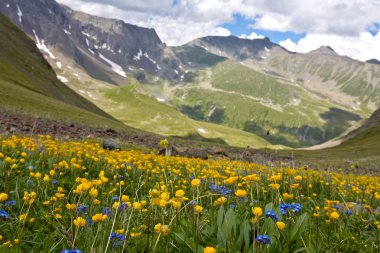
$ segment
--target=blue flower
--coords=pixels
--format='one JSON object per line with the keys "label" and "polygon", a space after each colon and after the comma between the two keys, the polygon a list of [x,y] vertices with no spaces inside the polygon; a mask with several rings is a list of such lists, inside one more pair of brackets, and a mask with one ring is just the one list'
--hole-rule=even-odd
{"label": "blue flower", "polygon": [[4,206],[15,206],[16,205],[16,201],[15,200],[11,200],[6,202],[5,201]]}
{"label": "blue flower", "polygon": [[76,211],[79,213],[86,213],[87,211],[88,206],[84,205],[77,207]]}
{"label": "blue flower", "polygon": [[109,218],[112,214],[112,211],[110,207],[104,207],[102,211],[103,216],[105,213]]}
{"label": "blue flower", "polygon": [[256,241],[261,244],[265,245],[266,244],[272,244],[272,241],[268,235],[259,235],[256,237]]}
{"label": "blue flower", "polygon": [[67,250],[62,250],[61,253],[82,253],[82,251],[78,249],[71,250],[69,249],[65,249]]}
{"label": "blue flower", "polygon": [[112,198],[112,202],[118,201],[119,199],[119,197],[118,196],[115,196]]}
{"label": "blue flower", "polygon": [[298,203],[291,204],[287,203],[284,203],[280,205],[280,213],[285,216],[286,215],[290,213],[292,214],[295,213],[300,213],[302,210],[302,206]]}
{"label": "blue flower", "polygon": [[211,183],[210,183],[209,187],[210,189],[219,193],[225,196],[230,195],[232,192],[233,191],[225,186],[219,186],[215,184]]}
{"label": "blue flower", "polygon": [[348,209],[345,211],[345,214],[350,215],[354,214]]}
{"label": "blue flower", "polygon": [[2,217],[6,219],[9,219],[10,218],[9,214],[5,211],[4,210],[0,210],[0,217]]}
{"label": "blue flower", "polygon": [[117,234],[114,232],[113,231],[110,237],[111,238],[109,239],[114,241],[113,246],[114,247],[121,246],[125,240],[126,239],[125,235],[121,235]]}
{"label": "blue flower", "polygon": [[54,185],[58,183],[58,180],[53,180],[52,183]]}
{"label": "blue flower", "polygon": [[272,218],[275,222],[276,220],[276,222],[280,220],[280,219],[276,213],[272,210],[270,210],[266,212],[265,215],[267,218]]}
{"label": "blue flower", "polygon": [[128,204],[124,203],[120,204],[118,207],[118,211],[126,211],[128,207]]}
{"label": "blue flower", "polygon": [[92,218],[88,218],[88,220],[87,220],[89,225],[91,226],[94,225],[94,220],[93,222]]}

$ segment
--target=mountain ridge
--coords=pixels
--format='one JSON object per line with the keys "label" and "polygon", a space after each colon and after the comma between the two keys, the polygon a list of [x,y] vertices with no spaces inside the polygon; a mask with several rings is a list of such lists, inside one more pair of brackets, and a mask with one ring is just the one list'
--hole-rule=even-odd
{"label": "mountain ridge", "polygon": [[[132,80],[136,80],[142,84],[142,90],[172,106],[181,112],[197,120],[205,121],[236,128],[260,135],[279,144],[287,143],[292,138],[291,145],[313,145],[336,137],[354,124],[359,119],[369,116],[380,104],[380,77],[377,65],[360,62],[344,56],[339,56],[331,47],[322,47],[312,52],[303,54],[291,52],[266,38],[252,40],[235,37],[209,36],[197,39],[178,47],[167,47],[160,39],[154,29],[135,26],[119,20],[102,18],[72,10],[51,0],[37,1],[35,6],[28,1],[13,2],[9,0],[10,8],[0,4],[0,11],[4,12],[34,39],[59,76],[78,92],[84,94],[94,101],[99,98],[108,99],[102,95],[96,96],[89,84],[98,80],[115,85],[130,85]],[[344,119],[343,127],[338,130],[334,125],[334,117]],[[122,112],[117,112],[104,101],[104,108],[123,118]],[[273,136],[263,135],[265,129],[272,129]],[[26,13],[20,19],[18,8]],[[51,24],[45,26],[44,21],[51,20]],[[242,112],[234,116],[233,110]],[[41,8],[45,9],[35,18]]]}

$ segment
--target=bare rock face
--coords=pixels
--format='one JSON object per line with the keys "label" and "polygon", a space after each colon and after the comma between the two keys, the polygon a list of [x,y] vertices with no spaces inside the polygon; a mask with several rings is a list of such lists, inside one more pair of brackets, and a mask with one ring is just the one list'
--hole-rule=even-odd
{"label": "bare rock face", "polygon": [[172,80],[179,80],[184,73],[179,67],[180,63],[173,54],[167,53],[166,46],[159,38],[154,29],[144,28],[125,23],[120,20],[102,18],[75,11],[52,0],[38,0],[34,1],[24,0],[15,1],[11,0],[6,0],[0,4],[0,12],[6,15],[18,26],[33,39],[42,51],[46,51],[46,56],[53,58],[55,50],[74,60],[80,66],[93,78],[116,84],[124,84],[126,76],[141,71]]}

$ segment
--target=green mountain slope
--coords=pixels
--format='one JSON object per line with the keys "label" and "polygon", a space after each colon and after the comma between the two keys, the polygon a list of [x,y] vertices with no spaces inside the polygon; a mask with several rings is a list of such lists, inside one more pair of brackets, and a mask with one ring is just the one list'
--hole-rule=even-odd
{"label": "green mountain slope", "polygon": [[77,80],[74,76],[69,78],[68,84],[84,96],[93,101],[102,109],[117,119],[129,126],[151,132],[168,136],[176,136],[207,141],[217,141],[224,142],[230,145],[244,147],[248,145],[256,147],[272,147],[269,142],[254,134],[220,125],[194,120],[186,116],[178,111],[172,106],[160,95],[155,96],[149,95],[152,91],[149,89],[155,89],[154,93],[160,93],[156,90],[164,89],[157,86],[143,85],[133,78],[127,78],[125,86],[119,87],[91,79],[85,79],[84,75],[81,75],[81,80]]}
{"label": "green mountain slope", "polygon": [[58,119],[62,119],[81,122],[94,125],[104,125],[121,124],[106,113],[65,85],[58,80],[55,73],[52,68],[45,60],[33,41],[8,20],[5,16],[0,15],[0,32],[1,36],[0,43],[0,105],[3,109],[31,114],[38,116]]}
{"label": "green mountain slope", "polygon": [[191,85],[177,86],[172,101],[177,109],[195,119],[221,124],[231,127],[241,129],[258,135],[268,140],[273,144],[281,144],[293,147],[298,147],[316,144],[336,137],[342,134],[352,123],[361,119],[359,115],[352,113],[344,108],[319,97],[311,95],[308,91],[299,85],[266,75],[231,60],[227,60],[219,63],[205,71],[199,71],[199,78]]}

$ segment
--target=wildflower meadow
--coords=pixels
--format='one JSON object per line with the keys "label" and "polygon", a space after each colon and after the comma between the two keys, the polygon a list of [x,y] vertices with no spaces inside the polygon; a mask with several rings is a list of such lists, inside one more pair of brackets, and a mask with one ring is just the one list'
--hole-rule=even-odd
{"label": "wildflower meadow", "polygon": [[358,175],[281,166],[273,167],[240,161],[208,160],[162,156],[134,151],[104,150],[96,140],[80,141],[61,141],[48,136],[41,135],[35,138],[18,136],[0,139],[0,252],[200,252],[379,252],[380,212],[380,177]]}

